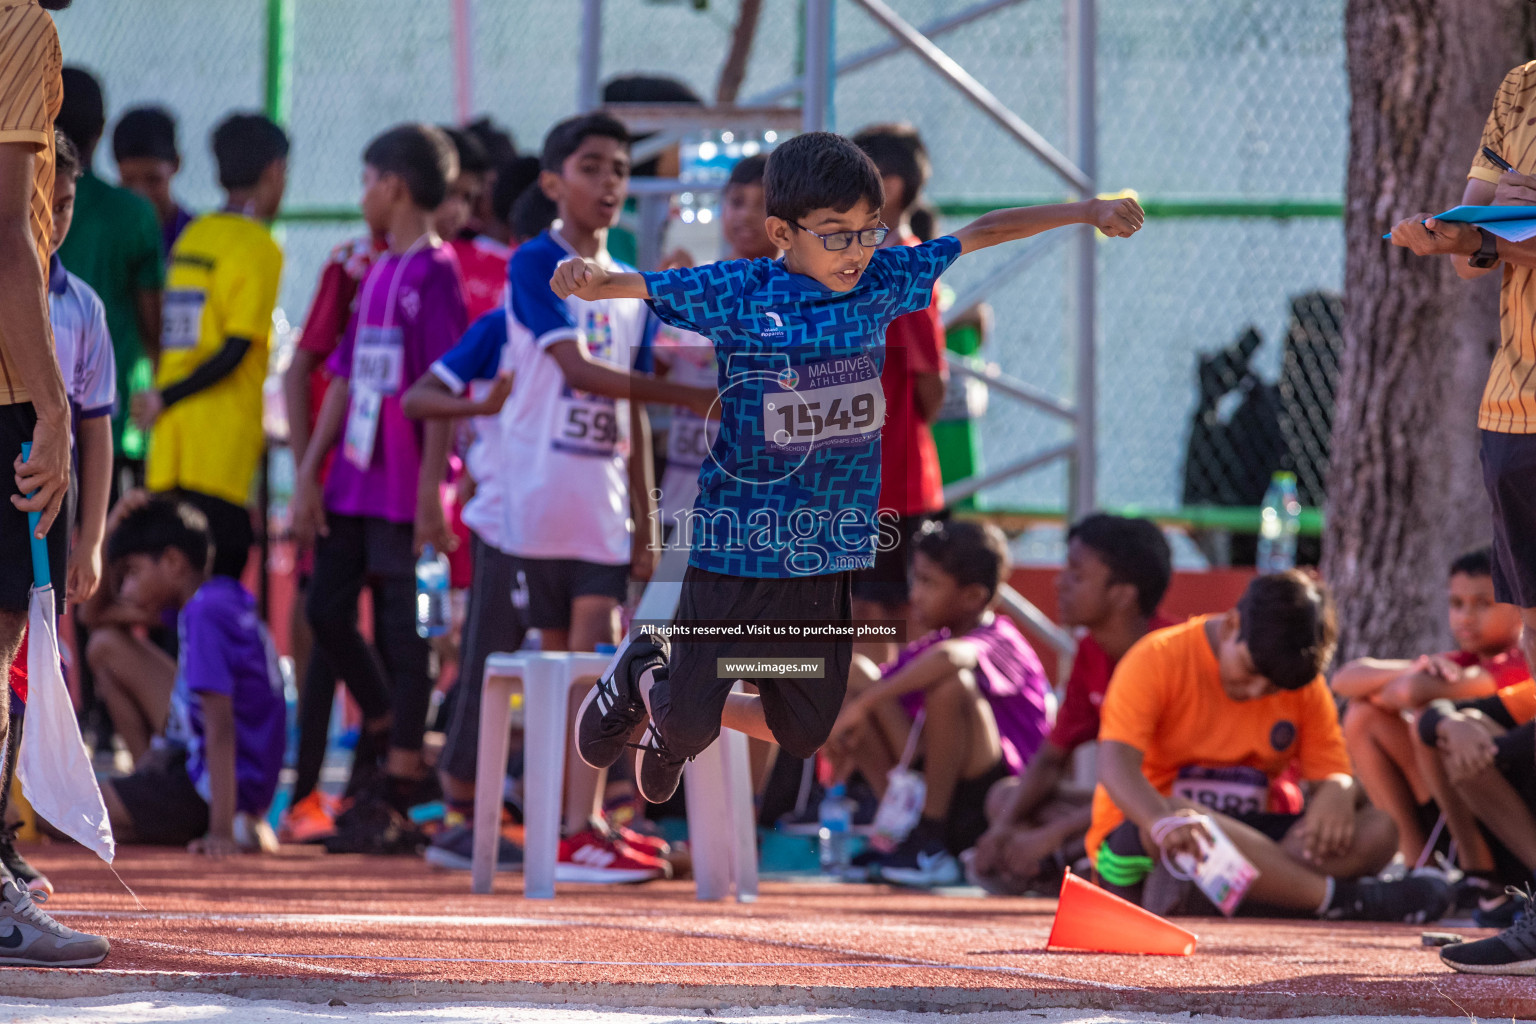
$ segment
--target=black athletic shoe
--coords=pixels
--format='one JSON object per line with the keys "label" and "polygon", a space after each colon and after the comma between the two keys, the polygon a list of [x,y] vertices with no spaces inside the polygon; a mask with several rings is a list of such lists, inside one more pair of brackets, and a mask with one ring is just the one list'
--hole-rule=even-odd
{"label": "black athletic shoe", "polygon": [[48,879],[26,860],[24,856],[15,849],[14,842],[19,826],[13,825],[0,826],[0,874],[6,875],[26,885],[28,889],[39,890],[52,894],[53,888]]}
{"label": "black athletic shoe", "polygon": [[608,668],[580,705],[574,727],[575,744],[581,759],[593,768],[602,769],[611,766],[622,756],[630,737],[648,716],[638,690],[639,678],[647,668],[660,668],[666,665],[669,651],[666,639],[650,630],[639,629],[633,633],[615,655]]}
{"label": "black athletic shoe", "polygon": [[1536,900],[1529,891],[1511,889],[1510,894],[1522,909],[1515,923],[1495,936],[1475,941],[1459,943],[1442,948],[1441,960],[1456,971],[1472,974],[1536,976]]}
{"label": "black athletic shoe", "polygon": [[669,751],[651,723],[647,726],[637,749],[635,768],[635,784],[640,796],[645,800],[654,804],[664,803],[674,795],[681,780],[686,759],[677,757]]}
{"label": "black athletic shoe", "polygon": [[393,806],[381,793],[372,790],[358,795],[350,807],[336,818],[336,833],[323,841],[329,853],[356,853],[380,855],[417,854],[427,843],[427,838],[408,817]]}
{"label": "black athletic shoe", "polygon": [[1325,916],[1330,919],[1388,922],[1423,923],[1439,919],[1452,905],[1453,896],[1451,886],[1437,874],[1409,874],[1401,880],[1385,881],[1374,878],[1358,879],[1355,898],[1342,906],[1335,906]]}

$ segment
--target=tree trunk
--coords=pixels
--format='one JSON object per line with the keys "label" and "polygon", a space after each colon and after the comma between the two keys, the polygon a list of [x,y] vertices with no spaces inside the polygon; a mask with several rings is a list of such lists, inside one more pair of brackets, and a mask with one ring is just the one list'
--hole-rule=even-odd
{"label": "tree trunk", "polygon": [[730,105],[736,102],[745,75],[762,9],[762,0],[741,0],[740,6],[729,49],[718,79],[715,101],[717,105]]}
{"label": "tree trunk", "polygon": [[1489,541],[1491,526],[1477,461],[1476,411],[1498,336],[1498,273],[1470,283],[1457,278],[1447,258],[1419,258],[1380,239],[1396,221],[1418,211],[1437,212],[1456,204],[1502,75],[1531,56],[1531,16],[1524,0],[1348,0],[1345,19],[1351,130],[1345,222],[1345,325],[1332,450],[1323,569],[1340,607],[1340,660],[1364,655],[1407,656],[1447,647],[1445,580],[1450,560],[1462,550]]}

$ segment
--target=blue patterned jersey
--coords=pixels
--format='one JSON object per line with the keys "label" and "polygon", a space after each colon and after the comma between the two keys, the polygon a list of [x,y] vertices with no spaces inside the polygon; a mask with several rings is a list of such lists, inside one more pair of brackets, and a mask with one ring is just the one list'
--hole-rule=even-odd
{"label": "blue patterned jersey", "polygon": [[921,245],[878,248],[854,289],[838,293],[769,259],[727,261],[694,268],[644,274],[652,308],[665,323],[706,336],[716,348],[722,409],[718,436],[700,473],[700,491],[692,510],[682,515],[676,536],[691,546],[691,565],[721,574],[768,578],[824,574],[872,566],[874,559],[881,460],[880,433],[885,413],[880,377],[884,362],[886,328],[893,319],[928,306],[935,282],[961,252],[958,239],[947,236]]}

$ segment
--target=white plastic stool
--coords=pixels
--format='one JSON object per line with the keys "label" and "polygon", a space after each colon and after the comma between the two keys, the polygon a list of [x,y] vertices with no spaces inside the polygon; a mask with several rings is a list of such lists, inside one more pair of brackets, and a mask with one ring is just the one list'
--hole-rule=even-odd
{"label": "white plastic stool", "polygon": [[[472,862],[472,890],[477,893],[492,892],[500,821],[501,785],[507,759],[511,693],[522,687],[525,713],[524,800],[524,897],[553,899],[567,745],[570,741],[569,704],[571,694],[594,684],[614,658],[607,654],[552,652],[493,653],[487,660],[483,678]],[[757,890],[755,829],[746,737],[729,731],[685,768],[690,841],[698,898],[719,899],[729,896],[734,885],[738,901],[753,901]]]}

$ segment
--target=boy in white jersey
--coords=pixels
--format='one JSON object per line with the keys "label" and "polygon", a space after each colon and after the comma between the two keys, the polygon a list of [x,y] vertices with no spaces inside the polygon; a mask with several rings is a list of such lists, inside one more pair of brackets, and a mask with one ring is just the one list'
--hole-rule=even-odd
{"label": "boy in white jersey", "polygon": [[[620,213],[629,173],[629,136],[623,125],[603,114],[570,118],[551,129],[543,148],[540,187],[559,207],[555,226],[520,245],[511,260],[504,343],[493,322],[478,323],[405,397],[410,415],[433,418],[485,415],[489,407],[467,394],[473,380],[512,376],[510,394],[497,415],[495,433],[482,429],[476,477],[480,487],[494,493],[504,514],[491,551],[479,550],[491,572],[476,571],[470,605],[484,603],[483,582],[511,575],[528,627],[540,629],[543,649],[585,651],[619,640],[619,611],[631,578],[648,579],[653,545],[648,529],[634,530],[631,522],[653,526],[653,469],[643,402],[685,404],[704,414],[712,405],[716,390],[661,381],[647,375],[656,322],[640,299],[589,301],[556,297],[548,283],[556,265],[577,255],[623,270],[606,252],[606,234]],[[561,843],[558,880],[597,882],[641,881],[663,870],[632,835],[615,834],[599,821],[590,829],[600,774],[572,759],[566,787],[565,839]],[[464,715],[456,715],[455,730],[472,745],[474,739]],[[603,856],[580,852],[585,847],[602,847]]]}

